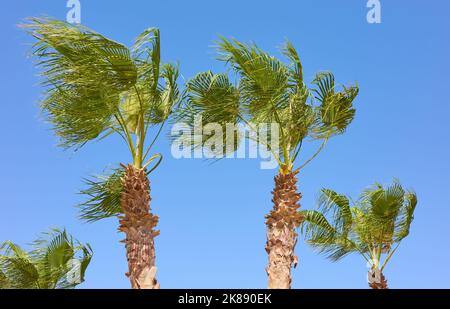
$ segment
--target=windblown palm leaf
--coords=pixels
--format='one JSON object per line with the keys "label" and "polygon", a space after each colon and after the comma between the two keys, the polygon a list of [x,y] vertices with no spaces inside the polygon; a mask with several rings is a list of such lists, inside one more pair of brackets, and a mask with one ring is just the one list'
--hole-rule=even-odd
{"label": "windblown palm leaf", "polygon": [[81,219],[91,223],[95,221],[114,216],[118,216],[121,212],[120,199],[123,189],[122,183],[123,171],[122,169],[116,169],[111,174],[106,176],[102,175],[88,179],[84,179],[87,189],[81,191],[80,193],[88,197],[88,200],[79,205],[81,214]]}
{"label": "windblown palm leaf", "polygon": [[[231,150],[235,151],[239,143],[237,132],[234,130],[230,135],[227,131],[226,124],[230,124],[235,125],[239,123],[239,114],[240,106],[238,89],[234,86],[225,74],[214,74],[210,71],[198,74],[186,84],[186,90],[188,93],[186,103],[184,107],[180,109],[177,118],[185,123],[192,131],[197,126],[205,127],[206,125],[215,123],[219,125],[223,133],[223,149],[218,149],[218,152],[223,150],[227,151],[226,144],[232,145]],[[202,130],[202,136],[190,140],[192,148],[203,147],[205,144],[216,132],[208,132],[208,130]],[[198,115],[201,115],[201,123],[196,123]]]}
{"label": "windblown palm leaf", "polygon": [[30,252],[26,252],[17,245],[9,241],[4,242],[1,246],[0,253],[0,288],[51,289],[60,289],[73,288],[84,281],[85,273],[92,257],[92,250],[89,244],[84,245],[75,240],[64,231],[52,230],[51,233],[47,233],[41,238],[32,243],[33,248]]}

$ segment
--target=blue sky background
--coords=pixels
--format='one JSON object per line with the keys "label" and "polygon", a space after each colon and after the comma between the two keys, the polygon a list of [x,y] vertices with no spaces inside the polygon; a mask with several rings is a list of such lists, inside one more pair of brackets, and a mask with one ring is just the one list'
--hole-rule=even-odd
{"label": "blue sky background", "polygon": [[[183,77],[188,78],[203,70],[224,71],[224,65],[216,60],[212,44],[218,35],[232,36],[244,41],[254,41],[265,50],[279,55],[277,48],[288,37],[300,52],[307,80],[311,80],[317,70],[331,70],[341,83],[359,82],[361,90],[356,102],[357,116],[346,134],[333,139],[324,151],[299,177],[299,190],[303,193],[302,208],[314,208],[319,188],[328,187],[356,197],[361,190],[375,181],[387,183],[397,176],[405,186],[414,188],[420,198],[410,236],[404,241],[385,271],[390,286],[397,288],[449,288],[450,232],[450,145],[448,137],[450,130],[448,91],[450,84],[449,1],[382,0],[382,23],[378,25],[366,23],[366,0],[260,1],[131,1],[82,0],[82,23],[111,38],[129,45],[145,27],[159,26],[162,36],[162,55],[165,60],[180,60]],[[82,198],[76,193],[82,186],[81,178],[129,160],[126,146],[116,139],[90,144],[76,153],[61,150],[48,125],[42,121],[37,105],[41,93],[37,71],[26,56],[31,40],[15,26],[27,16],[49,15],[64,20],[67,10],[65,0],[29,1],[3,1],[0,11],[0,32],[2,39],[0,84],[2,96],[0,200],[0,240],[10,239],[24,245],[50,227],[66,226],[68,231],[94,248],[95,254],[83,288],[128,288],[125,253],[115,218],[92,224],[78,221],[76,205]],[[158,278],[163,288],[264,288],[266,284],[266,265],[264,216],[271,207],[271,192],[275,170],[260,170],[258,160],[225,160],[212,165],[201,160],[176,160],[170,157],[168,140],[160,139],[157,149],[166,155],[163,163],[151,177],[153,210],[160,218],[161,235],[156,239]],[[316,254],[300,240],[297,250],[301,264],[293,272],[295,288],[366,288],[366,264],[360,256],[351,256],[335,264]],[[313,152],[315,144],[307,146]]]}

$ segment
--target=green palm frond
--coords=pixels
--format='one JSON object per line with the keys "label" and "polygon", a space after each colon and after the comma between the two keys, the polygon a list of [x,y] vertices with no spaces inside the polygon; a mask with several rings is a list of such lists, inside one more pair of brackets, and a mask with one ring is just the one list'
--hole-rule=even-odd
{"label": "green palm frond", "polygon": [[299,85],[303,85],[303,68],[298,53],[295,48],[291,42],[287,41],[283,47],[282,49],[282,53],[289,58],[292,62],[293,69],[290,70],[290,74],[291,80],[294,83]]}
{"label": "green palm frond", "polygon": [[35,266],[27,259],[15,257],[1,257],[0,267],[6,270],[4,272],[11,288],[34,288],[38,287],[39,273]]}
{"label": "green palm frond", "polygon": [[304,223],[302,226],[302,232],[310,239],[316,239],[325,237],[330,240],[335,238],[337,234],[336,230],[329,222],[323,213],[315,210],[303,210],[299,212],[304,216]]}
{"label": "green palm frond", "polygon": [[124,91],[130,88],[137,80],[137,70],[129,51],[127,47],[109,39],[87,28],[70,24],[66,22],[47,18],[32,18],[22,26],[38,40],[33,49],[33,54],[38,60],[38,65],[42,67],[46,85],[57,86],[64,86],[68,84],[82,86],[86,88],[97,87],[98,82],[116,91]]}
{"label": "green palm frond", "polygon": [[[233,150],[237,149],[239,142],[239,138],[235,131],[230,137],[226,130],[226,124],[230,124],[237,125],[240,120],[240,111],[239,92],[237,88],[233,85],[225,74],[215,74],[209,71],[198,74],[186,83],[187,93],[185,103],[183,107],[179,109],[177,119],[185,124],[192,129],[196,126],[196,117],[201,116],[202,123],[198,124],[203,127],[207,124],[217,123],[221,128],[225,139],[222,142],[225,149],[227,141],[233,146]],[[204,132],[200,140],[193,139],[189,141],[192,147],[202,147],[211,138],[213,133],[209,134]]]}
{"label": "green palm frond", "polygon": [[65,264],[73,257],[74,253],[74,249],[73,240],[68,238],[69,237],[64,229],[62,232],[56,231],[57,232],[53,237],[45,248],[46,252],[45,254],[48,265],[52,267],[57,267]]}
{"label": "green palm frond", "polygon": [[302,224],[302,232],[304,235],[308,244],[310,245],[320,253],[325,255],[325,256],[333,261],[337,261],[350,253],[358,250],[357,246],[345,235],[341,233],[331,224],[329,222],[324,214],[318,211],[312,210],[305,210],[299,212],[304,215],[304,221]]}
{"label": "green palm frond", "polygon": [[329,189],[322,189],[321,194],[319,198],[319,204],[324,214],[326,214],[331,210],[334,224],[334,228],[339,231],[342,236],[347,237],[348,234],[352,226],[353,222],[352,214],[349,199],[345,195],[341,195],[334,191]]}
{"label": "green palm frond", "polygon": [[151,27],[146,29],[136,38],[134,43],[131,49],[134,58],[139,58],[144,57],[153,56],[153,61],[155,65],[159,65],[160,59],[159,61],[160,47],[160,32],[158,28]]}
{"label": "green palm frond", "polygon": [[[12,285],[5,273],[1,270],[0,271],[0,289],[8,289],[12,288]],[[1,264],[1,257],[0,259],[0,266]]]}
{"label": "green palm frond", "polygon": [[179,103],[181,98],[181,94],[177,84],[177,80],[179,75],[179,69],[178,65],[166,64],[161,67],[161,77],[164,81],[164,85],[159,85],[158,92],[158,100],[153,100],[154,103],[148,113],[148,122],[152,124],[160,124],[166,121],[172,113],[175,106]]}
{"label": "green palm frond", "polygon": [[395,218],[398,214],[403,204],[404,200],[405,191],[397,180],[394,180],[394,183],[384,188],[381,184],[376,184],[371,188],[364,192],[361,198],[362,202],[369,203],[366,207],[370,207],[371,212],[377,219],[382,220],[391,220]]}
{"label": "green palm frond", "polygon": [[344,133],[349,124],[353,121],[355,114],[355,110],[353,107],[353,102],[359,92],[359,88],[357,86],[343,87],[342,91],[336,91],[335,79],[333,74],[329,72],[323,72],[317,74],[313,82],[316,87],[313,91],[315,93],[315,97],[320,103],[319,107],[317,108],[319,116],[318,121],[311,135],[316,138],[323,138],[331,135],[335,135]]}
{"label": "green palm frond", "polygon": [[112,118],[114,111],[114,106],[119,99],[119,96],[102,90],[85,91],[71,87],[74,89],[68,89],[56,88],[48,91],[47,96],[42,103],[42,107],[45,112],[55,131],[61,140],[61,146],[66,148],[83,146],[86,143],[99,137],[108,128],[112,126]]}
{"label": "green palm frond", "polygon": [[131,49],[135,60],[136,60],[139,65],[139,77],[147,82],[146,86],[150,87],[150,91],[154,94],[157,89],[158,82],[160,75],[160,66],[161,62],[160,53],[160,33],[159,29],[151,27],[144,30],[136,39]]}
{"label": "green palm frond", "polygon": [[29,254],[23,250],[17,245],[9,241],[5,241],[1,246],[0,263],[0,268],[4,276],[3,282],[13,288],[36,288],[38,284],[39,275],[38,271],[33,263]]}
{"label": "green palm frond", "polygon": [[134,58],[138,68],[139,81],[136,86],[139,89],[138,94],[140,97],[141,112],[145,114],[156,102],[160,101],[160,94],[158,91],[159,81],[162,76],[160,76],[161,67],[160,48],[160,31],[156,28],[147,28],[137,37],[131,49]]}
{"label": "green palm frond", "polygon": [[58,281],[62,279],[61,274],[66,268],[67,263],[73,258],[75,250],[72,239],[70,239],[65,230],[62,231],[55,229],[47,233],[44,233],[42,237],[33,242],[34,250],[30,253],[33,257],[40,270],[39,279],[39,288],[54,288]]}
{"label": "green palm frond", "polygon": [[62,147],[78,147],[96,138],[111,125],[113,116],[117,109],[120,98],[119,94],[134,85],[137,79],[137,69],[127,47],[108,39],[93,31],[80,26],[74,26],[62,21],[47,19],[32,18],[23,27],[38,40],[32,51],[33,56],[38,60],[37,64],[42,70],[43,83],[46,88],[46,94],[42,103],[42,107],[49,121],[53,124],[55,132],[61,139]]}
{"label": "green palm frond", "polygon": [[251,117],[251,121],[268,123],[273,122],[281,122],[277,114],[279,108],[285,108],[288,104],[290,87],[288,69],[282,62],[260,49],[255,44],[247,45],[234,40],[229,40],[222,38],[218,43],[218,47],[220,55],[219,59],[224,61],[232,65],[235,71],[239,73],[241,77],[239,87],[241,98],[243,105]]}
{"label": "green palm frond", "polygon": [[122,181],[121,179],[124,172],[122,168],[117,168],[108,175],[104,176],[97,176],[90,179],[85,179],[86,188],[79,193],[88,197],[86,201],[79,205],[80,211],[80,218],[87,222],[92,222],[119,215],[121,212],[121,207],[120,200],[123,189]]}
{"label": "green palm frond", "polygon": [[395,237],[396,242],[399,242],[409,235],[410,229],[411,224],[414,218],[414,212],[417,205],[417,196],[415,192],[407,192],[405,196],[405,203],[402,208],[398,221],[396,230]]}
{"label": "green palm frond", "polygon": [[93,255],[93,251],[92,247],[88,244],[84,245],[80,243],[78,243],[78,248],[82,249],[83,254],[80,258],[80,270],[79,268],[80,278],[83,283],[87,269],[92,259]]}

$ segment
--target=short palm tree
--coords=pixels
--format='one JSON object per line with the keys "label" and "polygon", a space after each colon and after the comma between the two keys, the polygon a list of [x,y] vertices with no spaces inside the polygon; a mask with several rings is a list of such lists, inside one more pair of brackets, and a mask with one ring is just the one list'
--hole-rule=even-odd
{"label": "short palm tree", "polygon": [[92,257],[92,250],[89,244],[84,245],[74,239],[64,231],[53,230],[49,233],[45,233],[43,237],[37,240],[32,243],[33,249],[29,252],[25,251],[17,245],[9,241],[6,241],[0,245],[0,289],[62,289],[73,288],[84,281],[85,273]]}
{"label": "short palm tree", "polygon": [[349,198],[328,189],[322,189],[319,201],[320,211],[312,210],[306,210],[299,212],[305,219],[301,227],[308,243],[333,261],[337,261],[348,254],[356,252],[362,256],[371,266],[368,276],[369,286],[374,289],[388,289],[387,283],[383,271],[402,241],[409,233],[411,224],[417,203],[417,197],[414,192],[405,190],[397,180],[391,185],[384,187],[380,184],[376,184],[362,193],[358,201],[351,207]]}
{"label": "short palm tree", "polygon": [[[178,66],[160,63],[160,31],[155,28],[149,28],[139,35],[131,49],[82,26],[74,26],[61,21],[50,19],[32,18],[23,27],[38,40],[32,51],[42,71],[46,93],[41,106],[65,148],[78,148],[90,141],[103,139],[113,134],[121,137],[130,151],[132,163],[127,165],[119,165],[112,173],[87,180],[88,188],[82,192],[88,196],[88,200],[81,205],[81,218],[89,222],[112,216],[120,216],[120,230],[126,234],[125,240],[129,270],[127,274],[133,288],[159,288],[156,276],[154,237],[160,233],[154,229],[159,219],[150,212],[150,191],[148,174],[158,166],[162,158],[160,154],[149,156],[151,150],[179,97],[179,92],[176,82],[178,75]],[[146,144],[147,138],[152,132],[151,142]],[[148,169],[150,164],[154,164],[153,168]]]}
{"label": "short palm tree", "polygon": [[[215,74],[211,72],[200,73],[187,83],[187,98],[180,117],[188,127],[195,127],[195,115],[202,115],[202,124],[217,123],[223,126],[228,123],[235,124],[242,124],[255,133],[257,141],[264,142],[259,136],[257,126],[264,124],[275,123],[279,125],[280,149],[269,149],[279,164],[278,174],[275,178],[275,188],[273,192],[273,208],[266,217],[267,233],[266,249],[269,259],[267,270],[269,288],[291,288],[291,268],[297,261],[294,250],[297,239],[296,229],[302,220],[302,216],[298,212],[300,195],[297,191],[297,173],[317,156],[331,137],[343,133],[354,118],[355,112],[352,103],[358,93],[358,86],[343,87],[338,91],[333,74],[328,72],[318,73],[312,82],[313,88],[308,88],[304,81],[301,61],[296,50],[291,43],[287,42],[282,50],[283,54],[290,59],[291,63],[286,64],[255,46],[223,38],[218,42],[219,58],[231,66],[238,76],[236,83],[231,82],[226,74]],[[318,140],[322,142],[316,153],[297,167],[296,163],[302,158],[301,151],[307,139]],[[233,145],[227,150],[236,150],[238,146],[239,133],[225,134],[224,141]],[[204,134],[199,138],[193,138],[191,146],[204,147],[210,135]]]}

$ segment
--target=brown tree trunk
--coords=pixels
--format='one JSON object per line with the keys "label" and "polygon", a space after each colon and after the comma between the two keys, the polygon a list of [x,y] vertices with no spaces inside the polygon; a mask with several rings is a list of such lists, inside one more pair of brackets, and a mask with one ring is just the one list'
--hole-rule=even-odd
{"label": "brown tree trunk", "polygon": [[298,171],[279,174],[275,178],[275,187],[272,200],[274,204],[273,208],[266,217],[267,233],[266,251],[268,255],[269,262],[266,271],[268,275],[268,288],[273,289],[290,289],[292,280],[291,275],[291,268],[297,264],[297,258],[294,253],[298,235],[296,230],[303,218],[298,212],[299,205],[298,202],[302,196],[297,191],[297,180],[296,175]]}
{"label": "brown tree trunk", "polygon": [[382,272],[378,269],[372,269],[368,274],[368,280],[369,286],[373,289],[388,289],[387,281],[384,276]]}
{"label": "brown tree trunk", "polygon": [[129,278],[133,289],[159,289],[159,284],[156,279],[155,253],[154,238],[160,233],[154,229],[158,222],[158,217],[150,214],[150,188],[146,173],[144,169],[138,169],[131,165],[125,167],[125,172],[122,181],[124,187],[121,197],[121,204],[123,215],[119,218],[120,225],[119,230],[126,234],[125,244],[127,253],[128,267],[127,275]]}

